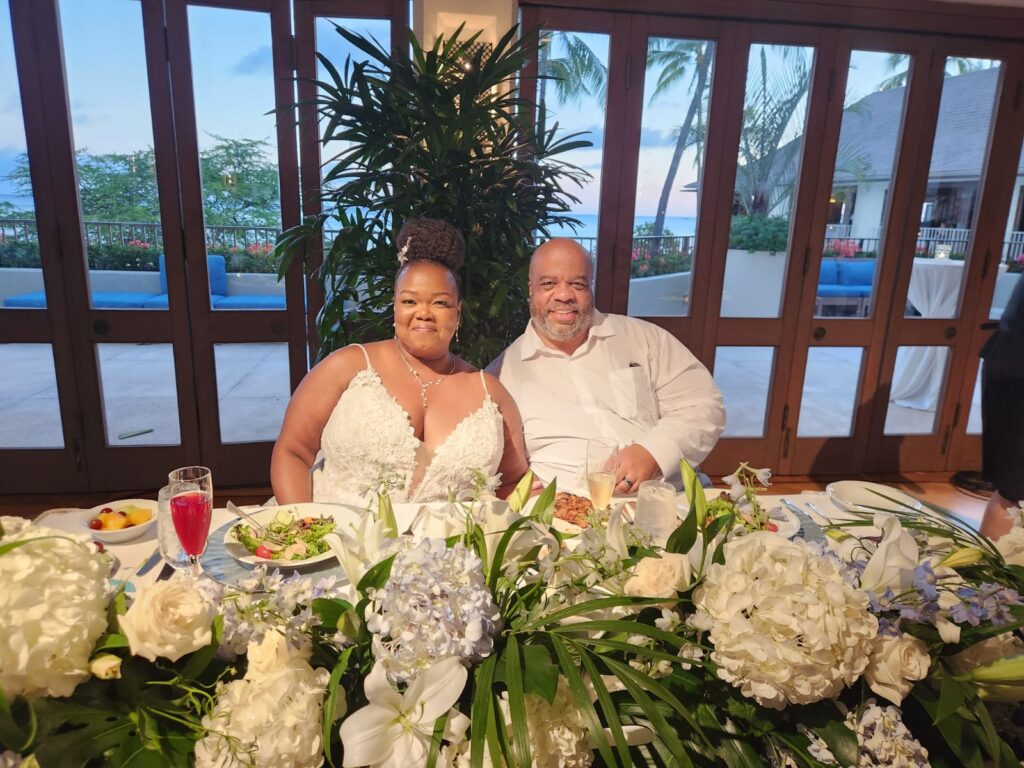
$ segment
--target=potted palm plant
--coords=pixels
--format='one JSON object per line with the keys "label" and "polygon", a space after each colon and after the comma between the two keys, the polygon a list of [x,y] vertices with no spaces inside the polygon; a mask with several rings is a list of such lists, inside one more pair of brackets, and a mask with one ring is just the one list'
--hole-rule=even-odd
{"label": "potted palm plant", "polygon": [[[526,271],[535,238],[547,235],[550,227],[579,224],[567,214],[577,199],[565,186],[582,182],[588,174],[560,158],[568,151],[591,144],[575,135],[559,136],[557,128],[533,123],[533,103],[521,94],[519,76],[534,50],[511,29],[490,51],[472,36],[460,40],[461,29],[425,50],[414,38],[409,50],[389,51],[373,40],[337,27],[337,32],[366,57],[361,61],[347,60],[341,68],[320,55],[327,80],[318,83],[317,111],[322,125],[322,146],[343,148],[325,163],[321,213],[280,235],[277,248],[282,275],[295,259],[306,259],[307,267],[324,290],[325,303],[317,321],[320,356],[351,342],[385,338],[392,333],[390,301],[397,264],[395,238],[404,220],[418,215],[447,219],[464,234],[468,251],[463,274],[463,321],[459,353],[479,366],[487,363],[524,329],[527,320]],[[324,256],[317,266],[308,256],[324,241]]]}

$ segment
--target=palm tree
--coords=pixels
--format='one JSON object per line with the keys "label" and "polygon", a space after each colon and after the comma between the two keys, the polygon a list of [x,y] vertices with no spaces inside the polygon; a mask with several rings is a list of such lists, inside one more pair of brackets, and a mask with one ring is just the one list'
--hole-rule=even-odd
{"label": "palm tree", "polygon": [[[649,103],[653,104],[657,99],[689,75],[691,99],[682,124],[677,132],[675,145],[660,195],[652,232],[652,237],[660,237],[663,233],[669,198],[675,181],[683,152],[694,143],[691,135],[695,118],[702,124],[706,86],[713,54],[712,44],[707,42],[675,39],[652,39],[647,60],[647,68],[661,67],[657,83]],[[698,150],[698,165],[701,160]]]}
{"label": "palm tree", "polygon": [[[558,98],[564,104],[580,104],[584,96],[595,97],[600,105],[604,105],[606,98],[607,67],[581,36],[568,32],[543,30],[541,36],[538,58],[538,70],[540,77],[540,92],[538,96],[538,106],[541,112],[546,111],[547,83],[553,80]],[[562,55],[554,57],[550,54],[557,44]]]}
{"label": "palm tree", "polygon": [[[879,90],[890,90],[906,86],[909,73],[909,62],[910,58],[909,54],[892,53],[887,56],[887,70],[896,73],[881,82],[878,87]],[[946,77],[990,68],[998,65],[997,61],[960,57],[948,57],[946,63]]]}

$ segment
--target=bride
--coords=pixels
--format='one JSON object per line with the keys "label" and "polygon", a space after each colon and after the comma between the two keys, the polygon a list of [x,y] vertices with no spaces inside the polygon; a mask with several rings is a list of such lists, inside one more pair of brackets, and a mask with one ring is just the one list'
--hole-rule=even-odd
{"label": "bride", "polygon": [[[355,344],[332,353],[309,372],[291,398],[271,459],[271,481],[278,504],[310,501],[365,503],[379,490],[389,490],[394,502],[443,500],[451,492],[472,488],[480,476],[502,496],[509,494],[528,469],[520,415],[513,399],[497,379],[477,369],[452,353],[448,347],[460,324],[461,304],[456,273],[464,261],[465,245],[460,233],[443,221],[423,218],[407,221],[398,236],[400,266],[395,279],[394,318],[395,338],[365,345]],[[321,451],[324,466],[311,472]]]}

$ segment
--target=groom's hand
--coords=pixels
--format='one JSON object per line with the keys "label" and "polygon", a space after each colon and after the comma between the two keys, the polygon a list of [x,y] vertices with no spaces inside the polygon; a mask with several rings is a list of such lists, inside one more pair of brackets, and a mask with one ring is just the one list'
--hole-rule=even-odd
{"label": "groom's hand", "polygon": [[[641,482],[659,476],[661,471],[659,466],[650,452],[640,445],[632,444],[620,450],[620,464],[616,479],[617,483],[614,490],[617,495],[634,494]],[[626,480],[632,481],[627,484]]]}

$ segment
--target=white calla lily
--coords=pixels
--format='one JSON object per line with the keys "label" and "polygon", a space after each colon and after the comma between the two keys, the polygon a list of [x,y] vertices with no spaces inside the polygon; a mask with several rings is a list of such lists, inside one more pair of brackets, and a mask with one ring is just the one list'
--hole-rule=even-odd
{"label": "white calla lily", "polygon": [[396,691],[389,681],[383,665],[377,662],[363,683],[368,704],[351,715],[341,724],[340,733],[344,751],[343,767],[403,768],[407,766],[424,764],[429,749],[436,720],[449,711],[461,695],[468,678],[467,670],[457,658],[447,658],[421,673],[402,694]]}
{"label": "white calla lily", "polygon": [[375,520],[372,515],[365,515],[353,535],[338,530],[325,536],[324,540],[337,558],[351,585],[357,585],[368,569],[381,560],[385,542],[388,538],[384,521]]}

